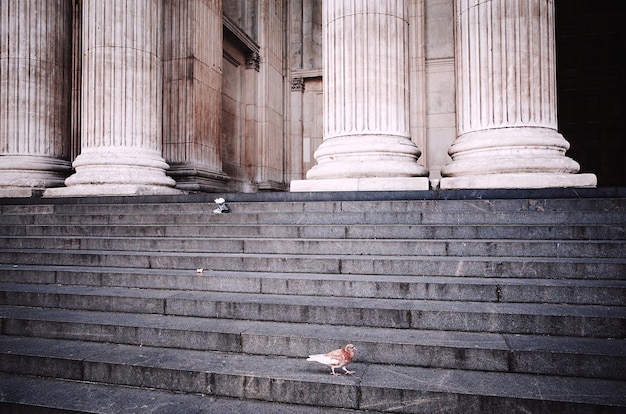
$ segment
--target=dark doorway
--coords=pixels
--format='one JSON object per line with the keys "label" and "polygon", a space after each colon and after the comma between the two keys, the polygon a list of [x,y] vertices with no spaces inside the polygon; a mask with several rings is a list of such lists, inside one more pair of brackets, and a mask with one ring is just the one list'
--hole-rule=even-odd
{"label": "dark doorway", "polygon": [[556,0],[556,27],[559,130],[571,144],[568,155],[580,163],[582,172],[589,172],[597,174],[599,186],[626,186],[626,113],[625,90],[626,66],[624,62],[626,24],[624,20],[625,1],[620,0]]}

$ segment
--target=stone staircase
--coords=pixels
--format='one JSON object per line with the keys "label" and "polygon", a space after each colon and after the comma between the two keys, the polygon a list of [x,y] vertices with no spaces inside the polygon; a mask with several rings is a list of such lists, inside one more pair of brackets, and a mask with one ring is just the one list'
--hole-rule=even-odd
{"label": "stone staircase", "polygon": [[[626,408],[626,192],[622,189],[385,193],[282,193],[225,195],[231,214],[214,214],[213,195],[0,200],[0,412],[158,412],[162,413],[227,412],[344,413],[354,411],[421,413],[622,413]],[[325,366],[304,361],[308,354],[332,350],[350,342],[358,347],[353,376],[333,377]]]}

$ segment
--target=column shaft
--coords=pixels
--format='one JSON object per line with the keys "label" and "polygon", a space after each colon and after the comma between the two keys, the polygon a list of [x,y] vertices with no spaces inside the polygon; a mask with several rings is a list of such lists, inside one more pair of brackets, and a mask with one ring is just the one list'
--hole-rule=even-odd
{"label": "column shaft", "polygon": [[570,144],[557,131],[556,75],[553,0],[512,0],[500,1],[456,0],[457,84],[457,117],[458,137],[449,150],[453,161],[442,169],[442,188],[521,188],[575,186],[595,186],[595,176],[573,174],[579,171],[579,164],[564,155]]}
{"label": "column shaft", "polygon": [[15,1],[3,0],[0,5],[0,185],[8,195],[30,195],[33,188],[42,188],[62,185],[64,177],[70,172],[69,153],[69,110],[71,39],[71,3],[64,0],[49,0]]}
{"label": "column shaft", "polygon": [[164,174],[168,166],[161,156],[162,114],[161,16],[162,10],[162,0],[144,0],[131,2],[83,0],[82,16],[81,153],[73,163],[76,173],[65,181],[67,188],[47,192],[46,195],[80,195],[172,193],[175,182]]}
{"label": "column shaft", "polygon": [[[307,173],[307,179],[326,179],[401,178],[425,176],[428,172],[416,162],[421,152],[410,139],[409,111],[408,40],[408,9],[405,0],[364,1],[338,0],[324,2],[323,19],[324,140],[314,155],[318,164]],[[429,186],[425,177],[421,185]]]}

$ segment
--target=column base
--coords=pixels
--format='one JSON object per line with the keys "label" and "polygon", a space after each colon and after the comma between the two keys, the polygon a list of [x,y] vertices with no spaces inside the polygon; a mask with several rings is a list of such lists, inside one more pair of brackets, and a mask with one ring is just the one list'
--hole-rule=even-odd
{"label": "column base", "polygon": [[0,197],[4,198],[11,197],[31,197],[40,195],[46,188],[62,186],[66,177],[71,171],[71,165],[69,161],[61,160],[45,156],[23,155],[3,155],[0,159]]}
{"label": "column base", "polygon": [[445,177],[440,180],[440,189],[444,190],[463,189],[527,189],[550,188],[588,188],[597,186],[597,177],[593,174],[569,174],[565,173],[561,174],[551,173],[511,173],[507,174],[492,174],[456,177]]}
{"label": "column base", "polygon": [[307,172],[306,177],[310,180],[314,180],[371,178],[424,177],[428,175],[428,171],[417,162],[421,152],[409,137],[388,135],[352,135],[330,138],[325,138],[314,154],[317,163]]}
{"label": "column base", "polygon": [[76,173],[64,180],[66,187],[49,189],[44,192],[44,197],[98,196],[117,195],[163,195],[182,194],[183,192],[174,188],[176,184],[175,180],[166,176],[165,172],[169,167],[157,150],[137,147],[97,147],[84,150],[73,163]]}
{"label": "column base", "polygon": [[290,187],[290,192],[325,192],[348,191],[420,191],[429,190],[429,179],[426,177],[380,177],[378,178],[358,178],[324,179],[296,180],[291,182]]}

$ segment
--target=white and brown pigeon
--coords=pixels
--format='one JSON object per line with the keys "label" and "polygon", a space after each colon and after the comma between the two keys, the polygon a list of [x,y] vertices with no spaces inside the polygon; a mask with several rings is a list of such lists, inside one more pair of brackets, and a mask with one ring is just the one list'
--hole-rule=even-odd
{"label": "white and brown pigeon", "polygon": [[330,366],[332,375],[337,376],[341,374],[335,372],[335,368],[342,368],[348,376],[355,373],[346,369],[346,365],[350,364],[355,356],[355,351],[358,349],[352,344],[347,344],[344,348],[335,350],[324,354],[318,354],[310,355],[307,359],[307,361],[317,362],[326,365]]}

